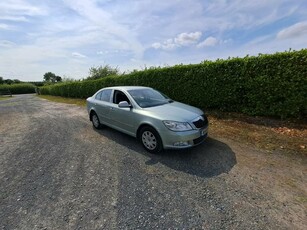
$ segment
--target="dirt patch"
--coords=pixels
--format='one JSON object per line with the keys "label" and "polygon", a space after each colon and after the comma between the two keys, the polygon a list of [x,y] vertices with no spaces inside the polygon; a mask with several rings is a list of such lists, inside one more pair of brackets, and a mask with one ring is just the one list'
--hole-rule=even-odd
{"label": "dirt patch", "polygon": [[307,155],[307,124],[305,120],[289,120],[283,121],[269,118],[251,117],[240,114],[232,113],[222,113],[213,112],[209,113],[210,131],[213,135],[222,137],[253,146],[264,150],[269,153],[277,152]]}

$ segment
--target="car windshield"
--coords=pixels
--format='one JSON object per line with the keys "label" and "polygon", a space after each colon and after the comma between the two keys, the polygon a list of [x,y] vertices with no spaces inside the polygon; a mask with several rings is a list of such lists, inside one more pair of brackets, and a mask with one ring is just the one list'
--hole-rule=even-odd
{"label": "car windshield", "polygon": [[157,106],[165,104],[170,103],[173,101],[165,95],[155,90],[151,89],[135,89],[133,90],[128,90],[128,92],[139,106],[143,108]]}

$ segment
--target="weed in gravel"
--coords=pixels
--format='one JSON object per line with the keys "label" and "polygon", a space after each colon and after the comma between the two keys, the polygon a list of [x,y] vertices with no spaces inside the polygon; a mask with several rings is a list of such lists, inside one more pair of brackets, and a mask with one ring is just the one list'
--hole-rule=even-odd
{"label": "weed in gravel", "polygon": [[305,196],[301,197],[301,196],[297,197],[296,196],[296,200],[301,203],[307,203],[307,197]]}
{"label": "weed in gravel", "polygon": [[86,101],[85,99],[71,98],[67,98],[58,96],[42,95],[38,95],[38,97],[52,101],[62,103],[70,104],[74,104],[80,106],[84,106],[86,105]]}

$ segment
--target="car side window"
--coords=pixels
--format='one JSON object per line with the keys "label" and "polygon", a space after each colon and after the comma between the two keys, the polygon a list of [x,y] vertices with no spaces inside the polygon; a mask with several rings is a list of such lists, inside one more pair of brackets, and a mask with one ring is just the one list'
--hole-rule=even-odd
{"label": "car side window", "polygon": [[100,100],[102,92],[99,92],[95,97],[96,100]]}
{"label": "car side window", "polygon": [[115,90],[114,93],[113,99],[113,103],[118,104],[122,101],[127,101],[130,105],[130,101],[126,95],[122,92],[118,90]]}
{"label": "car side window", "polygon": [[112,90],[110,89],[105,89],[107,90],[103,90],[101,93],[101,97],[100,100],[108,102],[110,102],[110,98]]}

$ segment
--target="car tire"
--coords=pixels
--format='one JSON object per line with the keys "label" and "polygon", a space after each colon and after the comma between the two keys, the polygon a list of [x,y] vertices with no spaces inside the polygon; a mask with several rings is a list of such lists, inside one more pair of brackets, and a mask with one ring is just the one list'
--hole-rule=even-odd
{"label": "car tire", "polygon": [[140,131],[139,135],[139,139],[145,149],[149,152],[154,154],[157,153],[161,152],[163,150],[163,146],[161,138],[157,131],[153,128],[149,126],[144,126]]}
{"label": "car tire", "polygon": [[97,129],[101,129],[102,126],[99,120],[98,116],[94,111],[91,116],[91,120],[94,128]]}

